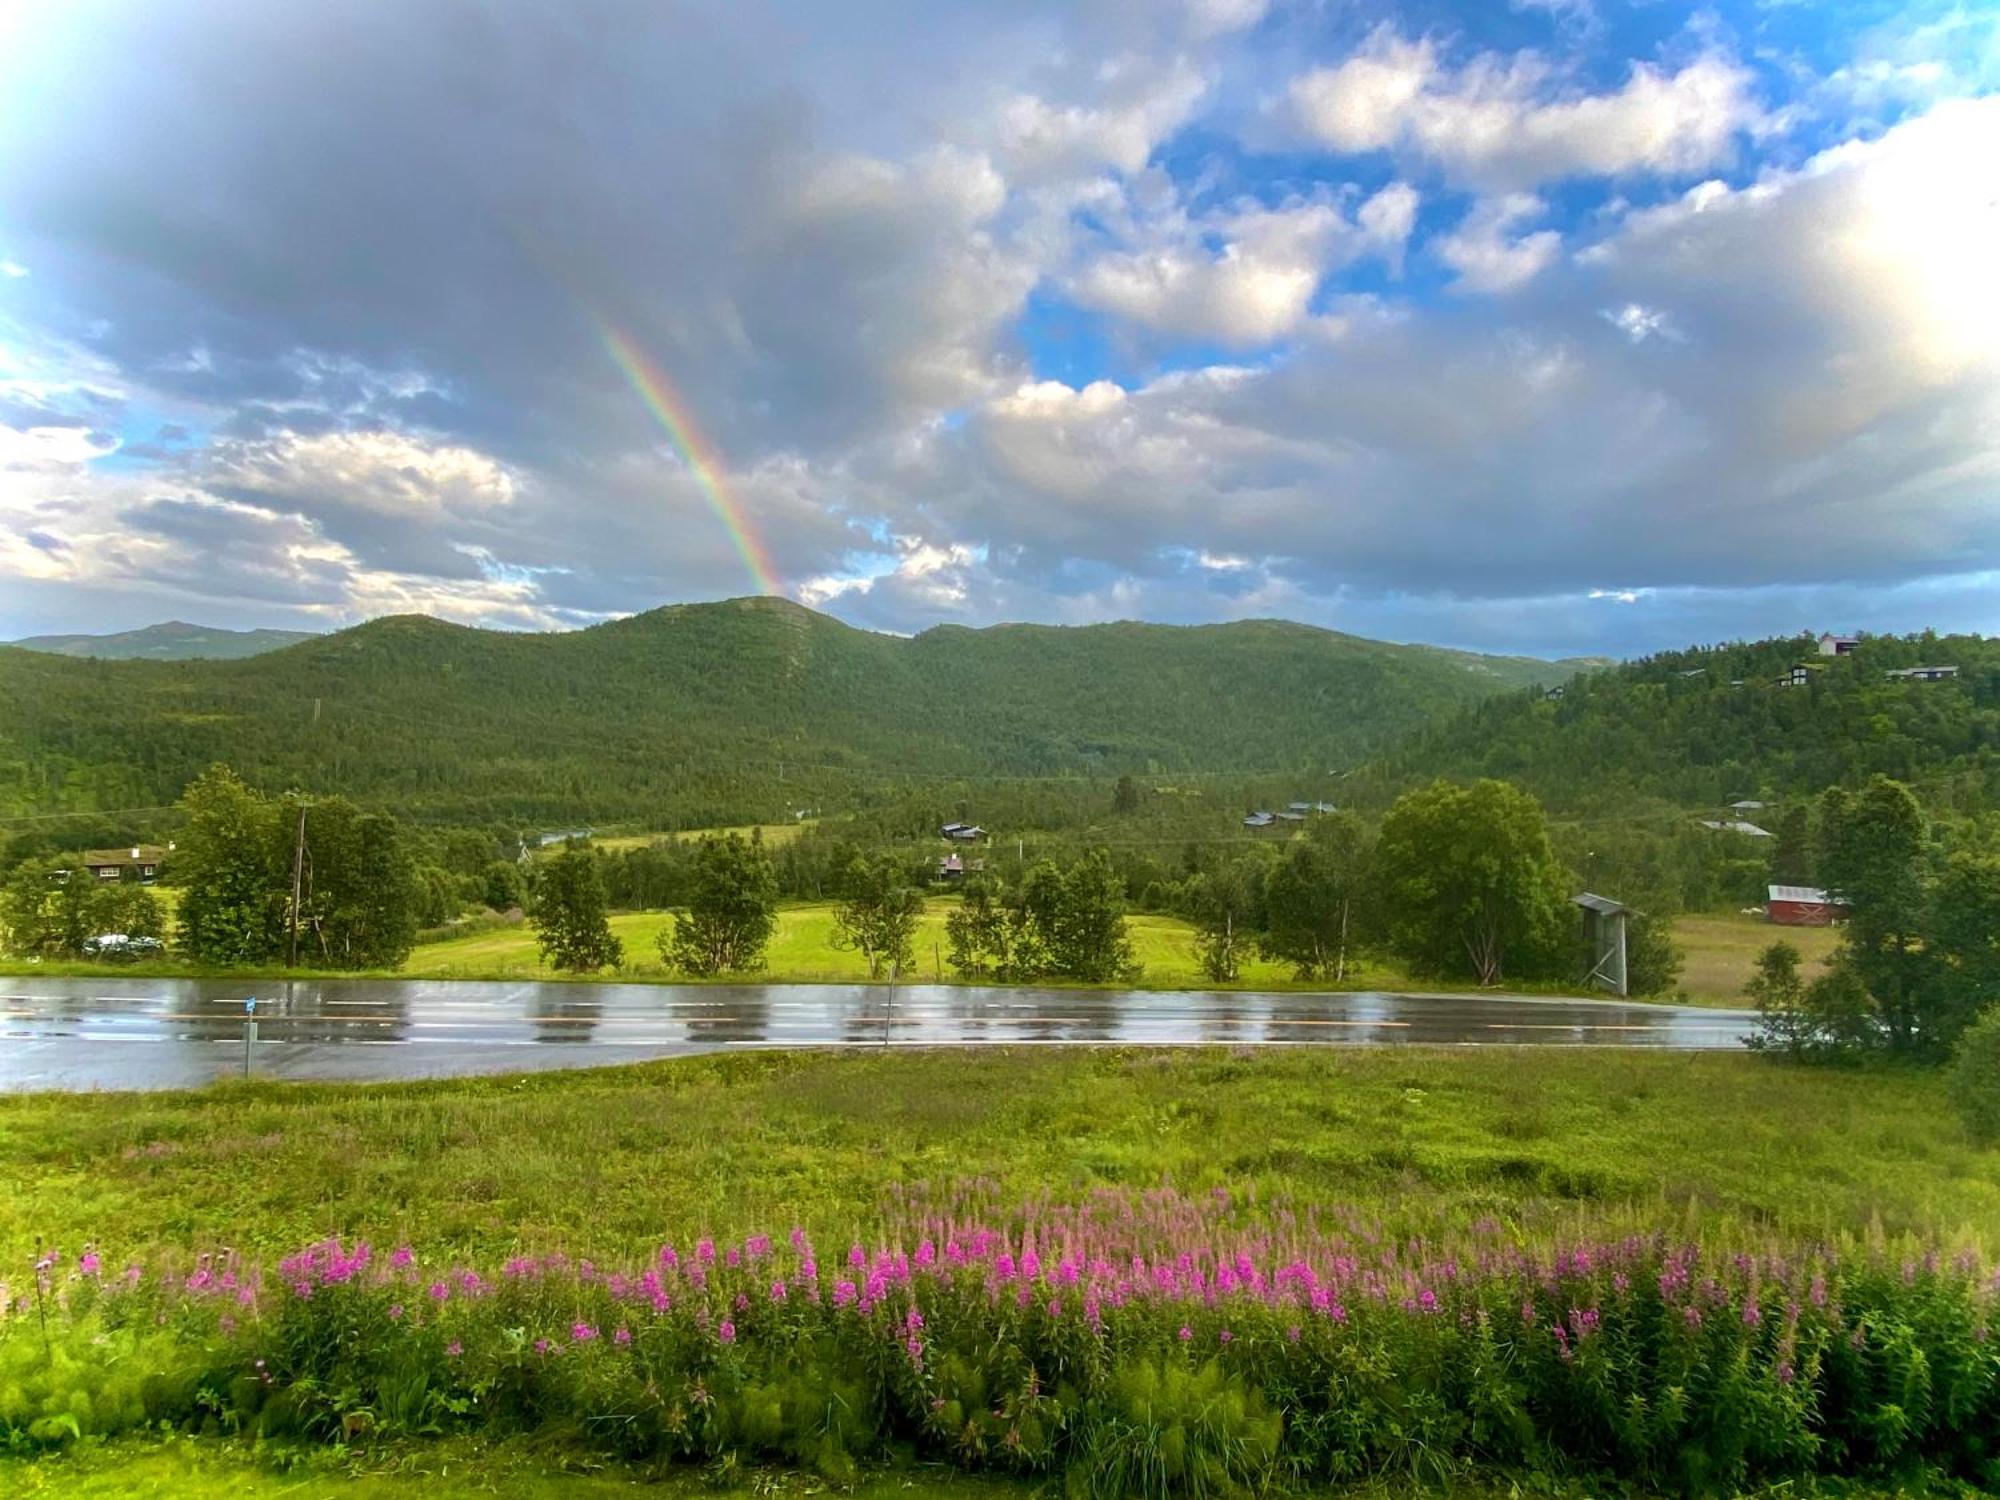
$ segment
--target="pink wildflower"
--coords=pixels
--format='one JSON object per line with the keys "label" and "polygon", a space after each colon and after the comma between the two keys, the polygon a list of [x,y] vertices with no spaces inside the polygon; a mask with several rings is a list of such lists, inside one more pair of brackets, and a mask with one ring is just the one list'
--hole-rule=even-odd
{"label": "pink wildflower", "polygon": [[736,1336],[736,1329],[733,1321],[725,1320],[718,1326],[717,1333],[719,1341],[726,1345],[734,1343]]}

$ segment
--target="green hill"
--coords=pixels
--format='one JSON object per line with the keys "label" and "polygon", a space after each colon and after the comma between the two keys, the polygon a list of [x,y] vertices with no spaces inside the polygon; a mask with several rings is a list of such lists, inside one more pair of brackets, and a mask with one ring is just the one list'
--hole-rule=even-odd
{"label": "green hill", "polygon": [[[1662,654],[1571,681],[1553,698],[1539,691],[1499,695],[1420,729],[1371,763],[1355,780],[1379,795],[1428,776],[1495,776],[1522,783],[1555,809],[1613,817],[1649,801],[1681,808],[1719,807],[1739,799],[1776,800],[1812,795],[1833,784],[1856,784],[1877,771],[1913,783],[1934,805],[1970,811],[2000,803],[2000,638],[1925,635],[1865,637],[1851,655],[1823,659],[1810,638],[1777,639]],[[1957,667],[1956,678],[1931,682],[1887,675],[1920,664]],[[1775,679],[1809,662],[1803,685],[1780,687]]]}
{"label": "green hill", "polygon": [[89,634],[35,636],[1,644],[44,653],[111,660],[145,660],[242,659],[315,638],[312,633],[270,629],[238,631],[171,621],[130,631],[97,635]]}
{"label": "green hill", "polygon": [[782,600],[750,599],[661,609],[578,632],[527,634],[474,630],[420,617],[392,617],[238,662],[107,662],[0,650],[0,816],[166,804],[205,763],[226,758],[257,785],[337,791],[434,819],[642,818],[666,822],[741,818],[786,802],[835,804],[859,788],[907,778],[1346,768],[1445,710],[1569,674],[1569,665],[1379,643],[1294,624],[943,627],[909,638],[866,633]]}

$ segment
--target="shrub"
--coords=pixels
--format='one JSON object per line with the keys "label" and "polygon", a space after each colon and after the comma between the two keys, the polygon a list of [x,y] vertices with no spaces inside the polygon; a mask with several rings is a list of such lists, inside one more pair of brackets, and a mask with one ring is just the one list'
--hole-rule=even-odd
{"label": "shrub", "polygon": [[861,1462],[894,1448],[970,1468],[1049,1476],[1074,1496],[1204,1496],[1377,1476],[1447,1477],[1478,1461],[1603,1475],[1610,1481],[1707,1491],[1791,1476],[1927,1463],[1980,1483],[1998,1479],[1989,1436],[2000,1429],[2000,1369],[1988,1342],[2000,1286],[1972,1254],[1948,1258],[1917,1245],[1699,1244],[1656,1235],[1540,1248],[1502,1242],[1491,1225],[1451,1240],[1386,1240],[1371,1226],[1294,1210],[1255,1220],[1222,1200],[1159,1193],[1035,1207],[981,1228],[975,1197],[928,1206],[907,1198],[879,1241],[821,1262],[808,1236],[662,1248],[647,1264],[614,1268],[552,1254],[479,1270],[327,1240],[267,1269],[219,1255],[172,1274],[104,1276],[93,1256],[39,1265],[31,1287],[0,1292],[0,1449],[48,1446],[152,1423],[345,1443],[452,1432],[564,1434],[629,1457],[712,1464],[779,1458],[846,1485]]}
{"label": "shrub", "polygon": [[1988,1008],[1960,1038],[1949,1080],[1950,1093],[1966,1125],[1975,1137],[1985,1141],[2000,1140],[2000,1004]]}

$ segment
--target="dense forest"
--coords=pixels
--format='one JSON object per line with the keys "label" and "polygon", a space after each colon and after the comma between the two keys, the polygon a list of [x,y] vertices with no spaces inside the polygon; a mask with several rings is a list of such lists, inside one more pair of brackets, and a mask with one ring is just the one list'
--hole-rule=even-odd
{"label": "dense forest", "polygon": [[[1907,782],[1938,812],[1973,814],[2000,805],[2000,639],[1927,634],[1862,638],[1851,654],[1822,658],[1809,638],[1789,638],[1666,653],[1570,680],[1555,697],[1539,690],[1506,694],[1447,715],[1377,757],[1349,783],[1363,795],[1382,796],[1430,776],[1504,778],[1532,791],[1553,810],[1608,820],[1646,815],[1648,809],[1718,809],[1736,801],[1794,802],[1834,785],[1855,786],[1877,773]],[[1956,666],[1957,677],[1933,681],[1888,675],[1915,666]],[[1779,686],[1776,679],[1809,662],[1800,686]]]}
{"label": "dense forest", "polygon": [[392,617],[242,661],[86,661],[0,648],[0,819],[166,805],[210,762],[229,761],[255,788],[344,795],[427,822],[638,820],[653,828],[779,818],[801,807],[851,808],[914,783],[1049,777],[1274,772],[1321,774],[1348,768],[1434,717],[1485,697],[1567,677],[1573,665],[1379,643],[1294,624],[941,627],[908,639],[864,632],[781,600],[670,607],[574,633],[524,634],[474,630],[420,617]]}

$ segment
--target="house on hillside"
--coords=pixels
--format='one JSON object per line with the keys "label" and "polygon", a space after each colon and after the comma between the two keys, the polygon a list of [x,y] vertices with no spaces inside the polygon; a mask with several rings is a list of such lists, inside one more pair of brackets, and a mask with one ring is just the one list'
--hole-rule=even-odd
{"label": "house on hillside", "polygon": [[84,851],[79,861],[97,881],[109,881],[129,879],[150,883],[156,879],[161,866],[175,845],[138,845],[123,849]]}
{"label": "house on hillside", "polygon": [[1730,810],[1741,813],[1765,810],[1767,805],[1764,801],[1752,799],[1740,799],[1729,804]]}
{"label": "house on hillside", "polygon": [[1859,641],[1858,637],[1824,633],[1817,639],[1818,654],[1823,657],[1843,656],[1850,654],[1857,648]]}
{"label": "house on hillside", "polygon": [[1773,884],[1768,887],[1766,910],[1767,920],[1778,925],[1805,926],[1829,926],[1846,915],[1850,908],[1821,888],[1802,886]]}
{"label": "house on hillside", "polygon": [[942,881],[954,881],[963,879],[966,875],[983,873],[987,862],[982,858],[966,858],[955,850],[938,858],[933,878]]}
{"label": "house on hillside", "polygon": [[1267,811],[1253,811],[1241,820],[1244,827],[1254,829],[1261,829],[1268,828],[1274,825],[1277,817],[1272,813]]}
{"label": "house on hillside", "polygon": [[594,834],[594,828],[581,828],[568,830],[545,832],[538,835],[538,846],[545,849],[565,844],[573,840],[586,841]]}
{"label": "house on hillside", "polygon": [[1546,689],[1543,693],[1543,698],[1548,701],[1561,700],[1565,695],[1565,685],[1558,684]]}
{"label": "house on hillside", "polygon": [[978,826],[957,822],[949,822],[940,827],[940,836],[951,842],[962,843],[974,843],[986,837],[986,831]]}
{"label": "house on hillside", "polygon": [[1916,681],[1937,681],[1955,679],[1960,669],[1955,665],[1935,665],[1886,670],[1885,674],[1886,679]]}
{"label": "house on hillside", "polygon": [[1770,838],[1774,836],[1771,832],[1753,823],[1737,819],[1717,820],[1700,820],[1700,826],[1713,831],[1725,831],[1745,836],[1759,838]]}
{"label": "house on hillside", "polygon": [[1785,673],[1780,675],[1774,679],[1774,685],[1780,688],[1795,688],[1809,685],[1815,674],[1823,669],[1823,664],[1816,662],[1796,664]]}

